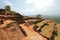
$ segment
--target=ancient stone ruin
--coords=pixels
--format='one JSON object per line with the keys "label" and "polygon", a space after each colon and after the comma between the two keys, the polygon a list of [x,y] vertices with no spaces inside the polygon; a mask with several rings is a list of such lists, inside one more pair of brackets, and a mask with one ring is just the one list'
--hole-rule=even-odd
{"label": "ancient stone ruin", "polygon": [[[33,18],[34,20],[30,20],[28,19],[29,20],[24,20],[27,18],[23,18],[25,17],[20,14],[10,10],[4,9],[0,9],[0,40],[59,40],[60,39],[59,36],[60,38],[59,34],[60,36],[59,32],[58,34],[57,31],[60,32],[59,29],[60,31],[60,24],[56,24],[54,21],[42,19],[43,18],[38,18],[38,21],[37,18]],[[39,22],[41,22],[41,24],[39,25],[36,23]],[[30,19],[33,19],[31,17]],[[55,37],[56,34],[56,39]],[[41,21],[39,21],[39,20],[40,20]],[[33,22],[35,23],[32,23]],[[46,29],[47,28],[49,29]]]}

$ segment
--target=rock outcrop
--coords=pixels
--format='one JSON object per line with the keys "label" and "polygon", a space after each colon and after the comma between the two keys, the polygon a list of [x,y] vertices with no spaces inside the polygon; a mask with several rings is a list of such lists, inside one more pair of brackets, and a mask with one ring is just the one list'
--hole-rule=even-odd
{"label": "rock outcrop", "polygon": [[[60,30],[60,24],[56,24],[54,21],[42,19],[43,18],[33,18],[32,20],[32,16],[30,20],[30,18],[27,19],[23,18],[25,17],[20,14],[13,11],[8,10],[4,9],[0,9],[0,40],[60,40],[59,37],[60,37],[60,33],[59,28]],[[57,32],[57,31],[58,31],[59,32]],[[58,33],[58,36],[57,34]],[[56,36],[55,37],[55,35],[56,35]]]}

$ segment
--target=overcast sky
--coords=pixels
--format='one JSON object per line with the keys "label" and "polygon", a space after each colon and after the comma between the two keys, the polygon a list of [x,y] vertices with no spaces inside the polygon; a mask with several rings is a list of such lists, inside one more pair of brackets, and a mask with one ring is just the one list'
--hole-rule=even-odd
{"label": "overcast sky", "polygon": [[38,14],[47,15],[60,15],[60,0],[0,0],[0,8],[2,8],[6,5],[10,5],[11,6],[11,10],[13,10],[17,12],[20,12],[21,14],[28,15],[34,15]]}

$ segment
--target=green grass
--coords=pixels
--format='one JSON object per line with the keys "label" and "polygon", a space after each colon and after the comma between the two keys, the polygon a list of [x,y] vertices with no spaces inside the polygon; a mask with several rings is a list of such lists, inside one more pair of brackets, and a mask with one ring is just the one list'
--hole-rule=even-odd
{"label": "green grass", "polygon": [[39,27],[45,24],[43,22],[39,22],[35,24],[39,26]]}
{"label": "green grass", "polygon": [[[47,37],[52,36],[50,34],[52,33],[49,31],[52,31],[53,27],[54,24],[52,24],[44,26],[44,29],[43,27],[40,33],[41,34],[42,34]],[[57,33],[58,35],[54,37],[54,40],[60,40],[60,28],[57,28]],[[39,22],[35,24],[38,25],[40,27],[45,24],[43,22]]]}

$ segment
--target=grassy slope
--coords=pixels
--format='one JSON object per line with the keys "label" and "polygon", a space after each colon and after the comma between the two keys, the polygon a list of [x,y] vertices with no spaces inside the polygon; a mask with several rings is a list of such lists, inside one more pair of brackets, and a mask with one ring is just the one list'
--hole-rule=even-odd
{"label": "grassy slope", "polygon": [[[51,30],[51,26],[44,26],[44,28],[42,30],[41,34],[43,34],[45,36],[49,37],[50,32],[48,31]],[[54,37],[54,40],[60,40],[60,28],[57,28],[57,31],[58,35]],[[35,24],[38,25],[40,27],[45,24],[43,22],[39,22]]]}

